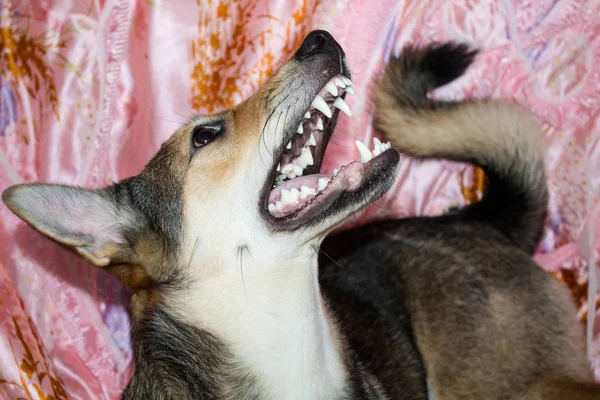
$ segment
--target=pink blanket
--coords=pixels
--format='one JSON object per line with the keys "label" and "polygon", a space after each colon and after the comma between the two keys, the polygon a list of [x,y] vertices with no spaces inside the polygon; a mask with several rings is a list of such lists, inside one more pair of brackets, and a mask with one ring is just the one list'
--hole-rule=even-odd
{"label": "pink blanket", "polygon": [[[514,99],[532,110],[541,119],[548,146],[548,183],[551,196],[546,230],[536,260],[570,287],[579,306],[582,325],[587,323],[590,357],[600,374],[600,320],[593,332],[591,321],[599,315],[593,268],[600,245],[600,193],[600,94],[600,2],[596,0],[378,0],[187,0],[169,1],[129,0],[0,0],[0,190],[19,182],[49,181],[98,187],[136,174],[169,135],[193,113],[211,112],[233,105],[252,94],[294,50],[308,31],[319,27],[331,31],[347,52],[358,94],[349,100],[356,115],[350,120],[343,115],[326,160],[337,165],[337,158],[358,157],[353,140],[372,138],[369,88],[389,55],[406,44],[452,39],[471,43],[484,51],[465,77],[435,94],[446,98],[492,97]],[[116,399],[132,373],[132,353],[128,334],[127,293],[108,273],[95,269],[33,231],[0,204],[0,398],[61,399]],[[380,202],[365,212],[363,219],[441,213],[449,207],[474,201],[482,194],[482,172],[467,165],[405,159],[397,186]],[[595,310],[587,316],[588,291]]]}

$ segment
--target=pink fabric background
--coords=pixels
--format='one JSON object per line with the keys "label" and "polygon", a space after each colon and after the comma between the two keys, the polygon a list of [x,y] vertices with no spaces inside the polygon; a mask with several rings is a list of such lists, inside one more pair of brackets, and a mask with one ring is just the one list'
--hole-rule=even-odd
{"label": "pink fabric background", "polygon": [[[36,181],[55,182],[99,187],[137,173],[169,135],[193,113],[213,112],[243,100],[268,78],[278,63],[287,59],[310,29],[329,29],[347,52],[358,94],[349,100],[356,116],[342,119],[327,156],[328,167],[358,156],[352,141],[372,138],[369,90],[384,61],[405,44],[451,39],[469,42],[484,50],[467,76],[435,94],[444,98],[491,97],[513,99],[531,109],[541,119],[548,146],[548,180],[551,196],[546,232],[536,257],[541,265],[569,285],[579,306],[582,323],[586,324],[588,291],[595,293],[591,303],[599,307],[596,292],[588,287],[588,262],[594,263],[600,246],[599,144],[600,130],[600,1],[596,0],[406,0],[259,0],[255,1],[211,0],[54,0],[0,0],[0,191],[15,183]],[[127,383],[133,367],[128,333],[127,294],[111,276],[86,264],[33,231],[0,204],[0,398],[35,398],[114,399]],[[394,216],[439,214],[449,207],[476,200],[482,191],[482,173],[473,167],[445,162],[404,160],[397,186],[386,197],[366,211],[361,220]],[[598,373],[600,369],[600,321],[589,335],[590,356]]]}

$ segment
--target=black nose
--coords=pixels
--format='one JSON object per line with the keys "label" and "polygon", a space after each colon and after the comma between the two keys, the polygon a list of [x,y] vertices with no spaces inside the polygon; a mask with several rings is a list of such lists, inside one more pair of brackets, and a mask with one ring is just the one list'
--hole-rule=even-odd
{"label": "black nose", "polygon": [[331,35],[327,31],[317,30],[309,33],[298,50],[295,55],[296,59],[300,61],[304,60],[318,54],[326,53],[329,51],[341,50],[340,46],[336,42]]}

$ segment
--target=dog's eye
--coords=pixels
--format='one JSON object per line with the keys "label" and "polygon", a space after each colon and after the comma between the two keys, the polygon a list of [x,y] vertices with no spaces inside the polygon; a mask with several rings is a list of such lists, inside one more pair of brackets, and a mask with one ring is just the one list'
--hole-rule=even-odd
{"label": "dog's eye", "polygon": [[197,126],[193,129],[192,138],[192,143],[195,148],[201,148],[209,143],[218,135],[220,131],[220,127],[202,126]]}

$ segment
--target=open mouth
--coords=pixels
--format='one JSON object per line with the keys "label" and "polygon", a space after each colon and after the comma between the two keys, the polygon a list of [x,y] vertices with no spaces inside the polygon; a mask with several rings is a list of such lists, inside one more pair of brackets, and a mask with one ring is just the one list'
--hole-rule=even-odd
{"label": "open mouth", "polygon": [[268,188],[268,197],[265,193],[265,206],[271,217],[277,221],[293,219],[304,220],[305,215],[308,219],[316,210],[331,204],[341,193],[356,190],[366,181],[375,164],[384,162],[383,154],[392,147],[389,143],[382,143],[375,137],[372,150],[359,140],[355,142],[360,155],[360,160],[351,162],[336,169],[332,173],[326,174],[320,171],[324,154],[340,111],[351,117],[351,109],[344,99],[346,93],[354,94],[352,81],[344,75],[337,75],[328,82],[315,97],[310,106],[305,112],[297,130],[285,144],[270,176],[272,180]]}

